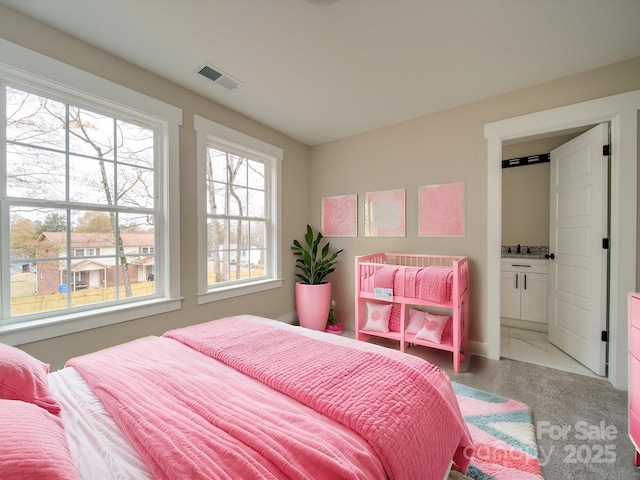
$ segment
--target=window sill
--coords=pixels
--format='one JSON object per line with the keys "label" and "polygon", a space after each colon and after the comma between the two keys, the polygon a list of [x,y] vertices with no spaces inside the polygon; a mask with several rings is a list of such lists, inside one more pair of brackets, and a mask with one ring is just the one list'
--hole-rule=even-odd
{"label": "window sill", "polygon": [[181,298],[166,299],[162,298],[141,302],[137,302],[133,305],[121,305],[94,311],[54,316],[44,319],[12,323],[0,326],[0,337],[3,343],[15,346],[97,328],[181,309]]}
{"label": "window sill", "polygon": [[197,294],[197,302],[199,305],[244,295],[256,293],[282,287],[283,281],[282,279],[270,279],[243,285],[231,285],[200,293]]}

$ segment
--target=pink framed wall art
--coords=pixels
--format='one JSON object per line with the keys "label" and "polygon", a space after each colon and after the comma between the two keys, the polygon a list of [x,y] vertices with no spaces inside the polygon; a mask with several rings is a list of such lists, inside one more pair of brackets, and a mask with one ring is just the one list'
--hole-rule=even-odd
{"label": "pink framed wall art", "polygon": [[365,213],[365,236],[379,236],[404,237],[406,234],[405,189],[391,190],[365,193],[365,203],[364,207]]}
{"label": "pink framed wall art", "polygon": [[464,181],[459,183],[441,184],[424,186],[419,188],[418,200],[419,204],[419,229],[418,233],[419,237],[438,236],[464,236],[465,217],[464,208]]}
{"label": "pink framed wall art", "polygon": [[324,236],[332,236],[357,237],[357,193],[351,195],[347,195],[327,197],[321,199],[321,231]]}

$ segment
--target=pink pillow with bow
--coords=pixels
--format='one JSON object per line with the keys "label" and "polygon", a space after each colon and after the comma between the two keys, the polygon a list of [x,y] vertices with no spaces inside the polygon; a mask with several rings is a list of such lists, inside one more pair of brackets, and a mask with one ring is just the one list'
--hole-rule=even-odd
{"label": "pink pillow with bow", "polygon": [[58,414],[62,408],[49,389],[47,375],[49,371],[49,365],[38,360],[20,349],[0,343],[0,399],[13,400],[19,400],[37,405],[54,414]]}

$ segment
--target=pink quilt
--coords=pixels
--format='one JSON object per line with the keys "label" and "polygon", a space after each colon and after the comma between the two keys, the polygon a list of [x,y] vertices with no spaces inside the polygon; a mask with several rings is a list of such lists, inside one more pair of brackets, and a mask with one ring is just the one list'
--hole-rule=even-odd
{"label": "pink quilt", "polygon": [[433,301],[442,304],[451,299],[453,276],[453,270],[451,267],[437,266],[432,266],[421,269],[417,276],[417,293],[416,298],[424,300]]}
{"label": "pink quilt", "polygon": [[[444,304],[452,299],[453,272],[452,267],[440,266],[418,267],[388,265],[380,268],[372,275],[362,277],[360,281],[360,287],[362,291],[373,293],[376,288],[391,288],[394,295],[423,300]],[[466,288],[466,272],[462,272],[461,285],[461,292]]]}
{"label": "pink quilt", "polygon": [[466,471],[473,449],[472,440],[448,378],[436,367],[418,358],[390,350],[386,355],[348,346],[338,345],[310,338],[292,331],[241,319],[229,318],[166,332],[165,337],[173,338],[232,367],[340,423],[361,435],[374,449],[390,479],[442,479],[452,458],[462,471]]}
{"label": "pink quilt", "polygon": [[[225,479],[233,480],[292,479],[385,479],[385,472],[372,447],[356,432],[253,379],[174,340],[168,338],[149,337],[71,360],[68,364],[81,373],[141,455],[156,479],[196,480]],[[251,331],[244,330],[247,342],[252,343]]]}

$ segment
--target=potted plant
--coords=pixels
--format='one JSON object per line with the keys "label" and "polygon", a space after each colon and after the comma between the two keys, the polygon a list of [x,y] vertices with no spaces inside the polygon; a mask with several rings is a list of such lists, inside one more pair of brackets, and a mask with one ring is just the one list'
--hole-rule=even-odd
{"label": "potted plant", "polygon": [[304,238],[306,245],[302,245],[298,240],[294,240],[291,249],[295,255],[299,257],[296,261],[296,276],[299,280],[295,286],[296,308],[301,326],[311,329],[325,331],[331,303],[331,283],[324,281],[325,277],[335,270],[334,266],[342,249],[330,254],[330,241],[321,248],[320,244],[323,238],[320,232],[314,237],[312,227],[307,224],[307,230]]}

